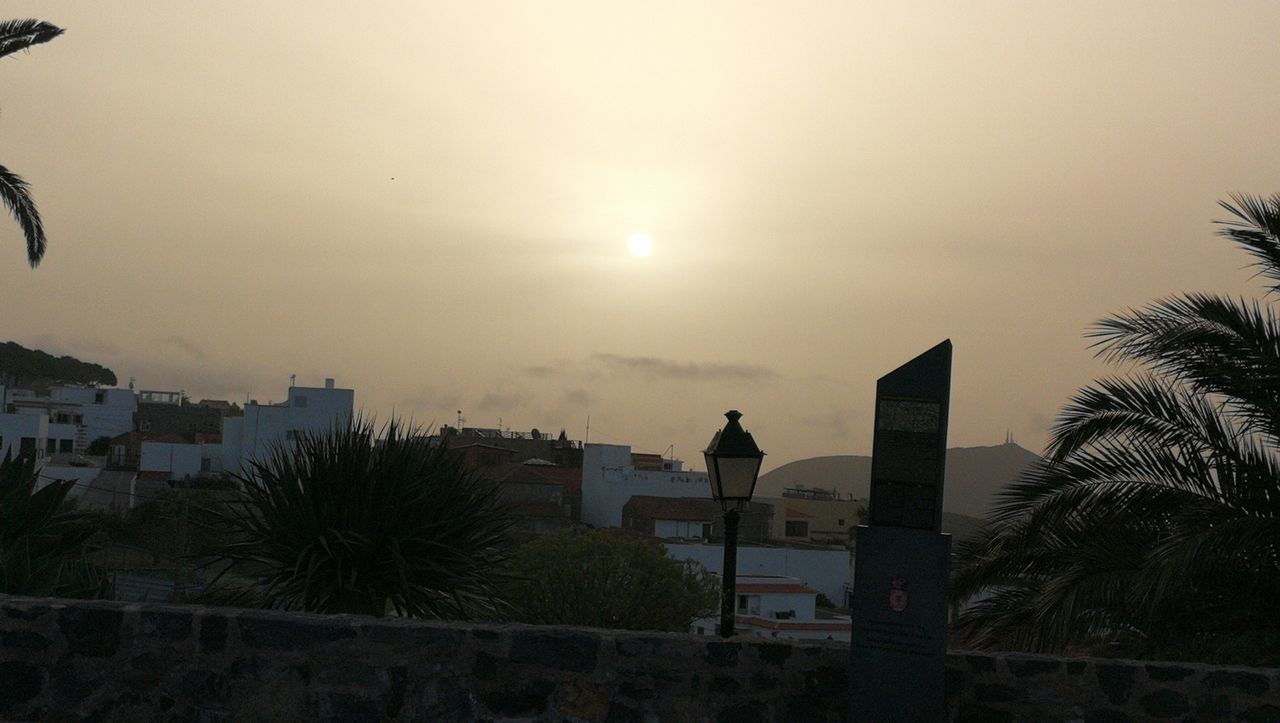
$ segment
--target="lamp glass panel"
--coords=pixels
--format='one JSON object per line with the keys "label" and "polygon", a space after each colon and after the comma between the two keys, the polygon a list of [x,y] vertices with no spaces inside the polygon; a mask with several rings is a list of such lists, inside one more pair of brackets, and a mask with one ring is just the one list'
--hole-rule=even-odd
{"label": "lamp glass panel", "polygon": [[720,499],[719,479],[717,461],[712,454],[704,454],[704,457],[707,469],[713,499]]}
{"label": "lamp glass panel", "polygon": [[722,457],[718,460],[720,483],[724,499],[750,499],[761,461],[759,457],[728,458]]}

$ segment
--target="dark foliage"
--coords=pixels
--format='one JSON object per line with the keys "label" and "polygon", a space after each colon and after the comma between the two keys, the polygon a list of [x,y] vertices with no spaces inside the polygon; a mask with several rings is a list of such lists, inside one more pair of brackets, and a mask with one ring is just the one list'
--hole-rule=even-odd
{"label": "dark foliage", "polygon": [[0,593],[20,595],[74,597],[101,597],[106,589],[105,576],[88,561],[89,547],[87,543],[94,530],[84,517],[71,509],[66,497],[74,485],[74,481],[54,481],[37,490],[39,475],[33,456],[6,457],[0,463]]}
{"label": "dark foliage", "polygon": [[509,513],[497,503],[496,490],[464,466],[458,456],[418,431],[391,422],[378,440],[372,423],[358,419],[324,433],[302,433],[295,443],[278,444],[266,459],[253,463],[252,474],[241,478],[243,498],[215,509],[227,541],[217,549],[218,556],[234,565],[232,574],[254,580],[265,605],[278,608],[336,613],[385,614],[388,606],[404,616],[457,619],[496,615],[500,606],[494,593],[498,570],[508,554]]}
{"label": "dark foliage", "polygon": [[[1104,379],[1077,393],[1059,415],[1045,459],[1004,491],[989,523],[976,539],[960,544],[953,589],[958,602],[976,595],[980,601],[960,616],[955,627],[970,646],[1050,652],[1077,650],[1124,655],[1267,664],[1280,664],[1280,618],[1274,614],[1280,595],[1280,320],[1270,302],[1185,293],[1102,320],[1091,333],[1101,356],[1143,368],[1125,377]],[[1256,256],[1260,276],[1280,282],[1280,195],[1265,199],[1240,196],[1222,205],[1234,218],[1222,223],[1222,233]]]}
{"label": "dark foliage", "polygon": [[0,342],[0,383],[13,386],[37,383],[45,384],[58,383],[116,385],[117,377],[111,370],[98,364],[81,361],[70,356],[55,357],[41,350],[28,349],[14,342]]}
{"label": "dark foliage", "polygon": [[516,621],[535,624],[592,626],[602,628],[688,632],[694,620],[715,614],[719,603],[718,581],[699,565],[682,563],[667,556],[661,544],[614,530],[579,531],[567,530],[533,540],[518,549],[512,559],[510,579],[503,589]]}

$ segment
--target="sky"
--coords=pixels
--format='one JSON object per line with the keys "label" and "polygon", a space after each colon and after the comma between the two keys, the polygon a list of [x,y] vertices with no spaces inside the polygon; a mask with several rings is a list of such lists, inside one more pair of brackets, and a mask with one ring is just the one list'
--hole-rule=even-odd
{"label": "sky", "polygon": [[[954,343],[950,445],[998,445],[1009,431],[1022,446],[1040,452],[1058,410],[1075,390],[1116,369],[1098,362],[1083,335],[1098,318],[1184,290],[1257,295],[1245,255],[1214,233],[1228,194],[1279,191],[1280,2],[512,2],[327,2],[6,2],[5,16],[42,18],[67,29],[63,37],[0,61],[0,162],[31,183],[50,238],[46,260],[30,270],[17,223],[0,222],[0,339],[104,364],[142,389],[184,390],[192,397],[281,401],[293,373],[304,386],[335,377],[367,414],[442,423],[548,431],[616,443],[693,462],[732,407],[768,454],[766,469],[809,456],[870,453],[875,379],[947,337]],[[632,257],[627,242],[638,233],[652,238],[652,254]]]}

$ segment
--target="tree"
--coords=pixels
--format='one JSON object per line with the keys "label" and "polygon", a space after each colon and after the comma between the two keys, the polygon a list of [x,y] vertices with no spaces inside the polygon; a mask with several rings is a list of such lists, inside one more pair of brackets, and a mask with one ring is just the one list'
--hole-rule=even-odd
{"label": "tree", "polygon": [[251,473],[239,477],[244,496],[213,509],[228,541],[217,548],[216,555],[232,565],[222,571],[256,580],[265,604],[276,608],[334,613],[385,615],[388,605],[401,615],[428,618],[462,618],[496,615],[495,572],[507,557],[511,516],[498,502],[495,489],[469,470],[456,454],[415,430],[392,421],[378,440],[372,423],[358,418],[324,433],[300,433],[296,441],[276,443],[266,458],[252,463]]}
{"label": "tree", "polygon": [[568,530],[533,540],[516,550],[509,568],[511,572],[504,591],[516,621],[535,624],[592,626],[602,628],[688,632],[695,619],[714,615],[718,608],[719,582],[697,563],[682,563],[667,556],[660,544],[613,530],[580,531]]}
{"label": "tree", "polygon": [[[46,240],[41,218],[30,195],[28,184],[21,178],[0,164],[0,197],[22,229],[26,240],[28,260],[32,267],[37,266],[43,257],[46,249]],[[29,19],[0,21],[0,58],[51,40],[62,34],[63,30],[47,22]]]}
{"label": "tree", "polygon": [[[1271,298],[1252,301],[1202,293],[1176,295],[1100,321],[1090,334],[1104,359],[1138,365],[1139,371],[1100,380],[1077,393],[1059,414],[1045,458],[1002,492],[991,519],[977,538],[959,545],[953,588],[957,601],[980,600],[960,615],[956,628],[971,646],[1052,652],[1070,649],[1158,657],[1275,664],[1280,661],[1280,620],[1273,614],[1280,595],[1280,321]],[[1267,199],[1240,195],[1221,205],[1231,214],[1219,233],[1252,253],[1260,276],[1268,280],[1268,298],[1280,293],[1280,194]]]}
{"label": "tree", "polygon": [[84,517],[72,510],[67,497],[75,481],[54,481],[38,489],[39,474],[34,457],[27,455],[15,457],[7,453],[0,463],[0,593],[31,596],[100,597],[105,591],[105,578],[98,569],[88,562],[88,541],[94,530]]}

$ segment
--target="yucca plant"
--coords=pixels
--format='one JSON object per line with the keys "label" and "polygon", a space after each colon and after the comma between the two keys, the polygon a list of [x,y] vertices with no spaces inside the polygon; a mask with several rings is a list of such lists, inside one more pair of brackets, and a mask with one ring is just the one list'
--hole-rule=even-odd
{"label": "yucca plant", "polygon": [[500,605],[494,593],[499,568],[509,553],[508,533],[512,519],[492,487],[464,465],[459,456],[417,430],[393,421],[385,427],[380,440],[371,421],[358,418],[325,432],[300,433],[295,441],[276,444],[266,458],[252,463],[250,472],[240,477],[244,496],[215,510],[229,540],[216,551],[220,558],[231,563],[236,575],[257,580],[258,593],[267,607],[320,612],[383,615],[390,609],[403,616],[456,619],[493,616]]}
{"label": "yucca plant", "polygon": [[[20,226],[26,239],[28,261],[33,268],[39,264],[45,253],[47,243],[42,221],[30,193],[29,185],[21,178],[0,164],[0,197]],[[0,21],[0,58],[29,48],[34,45],[50,41],[63,33],[62,29],[44,21],[26,19]]]}
{"label": "yucca plant", "polygon": [[[959,546],[953,588],[956,601],[979,600],[959,616],[955,630],[972,646],[1045,652],[1075,651],[1272,664],[1280,662],[1280,618],[1274,614],[1280,595],[1280,321],[1270,300],[1252,301],[1202,293],[1179,295],[1100,321],[1091,334],[1102,357],[1139,367],[1127,376],[1104,379],[1077,393],[1058,417],[1045,459],[1001,493],[993,515],[980,537]],[[1221,205],[1232,215],[1220,232],[1253,254],[1259,274],[1271,282],[1268,295],[1280,294],[1280,194],[1267,199],[1240,195]]]}
{"label": "yucca plant", "polygon": [[0,593],[33,596],[100,597],[105,591],[105,576],[87,561],[89,539],[95,530],[85,517],[72,510],[67,498],[75,481],[54,481],[38,489],[39,473],[34,456],[6,454],[0,462]]}

